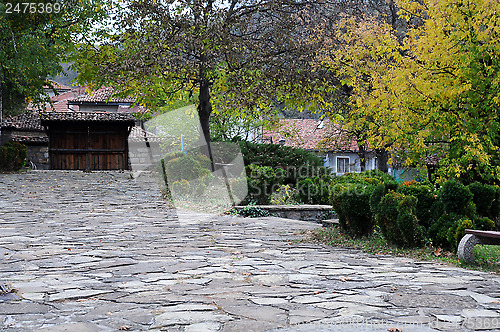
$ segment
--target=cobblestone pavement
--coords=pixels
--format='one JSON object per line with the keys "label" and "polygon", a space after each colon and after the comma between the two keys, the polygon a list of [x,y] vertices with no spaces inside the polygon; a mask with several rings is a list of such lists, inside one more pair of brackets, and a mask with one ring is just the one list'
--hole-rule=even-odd
{"label": "cobblestone pavement", "polygon": [[200,215],[182,212],[182,218],[177,219],[175,212],[164,205],[153,180],[138,181],[127,172],[93,172],[34,171],[21,174],[0,174],[0,282],[10,285],[17,292],[0,295],[0,324],[5,331],[104,331],[157,329],[171,331],[359,331],[435,331],[464,331],[470,329],[500,330],[500,278],[495,275],[394,257],[369,255],[356,251],[297,242],[301,231],[316,228],[318,224],[275,218],[248,219],[228,216],[207,219]]}

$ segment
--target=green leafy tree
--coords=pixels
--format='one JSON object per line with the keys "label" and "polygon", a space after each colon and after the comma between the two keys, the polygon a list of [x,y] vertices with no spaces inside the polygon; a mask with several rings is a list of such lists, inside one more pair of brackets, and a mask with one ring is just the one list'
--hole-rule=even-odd
{"label": "green leafy tree", "polygon": [[39,1],[24,2],[20,1],[0,1],[0,116],[3,110],[5,116],[14,115],[24,110],[27,103],[43,108],[46,102],[50,101],[43,86],[53,87],[47,78],[59,74],[62,70],[61,64],[73,50],[74,42],[84,36],[85,31],[91,27],[92,20],[100,17],[103,13],[103,4],[99,0],[67,1],[63,0],[55,2]]}
{"label": "green leafy tree", "polygon": [[[367,27],[352,35],[353,28],[345,34],[344,53],[332,58],[331,65],[337,65],[342,58],[349,65],[342,68],[354,69],[352,73],[344,71],[346,83],[352,85],[355,92],[348,98],[355,112],[347,117],[356,127],[360,120],[371,120],[366,127],[370,143],[377,147],[389,143],[392,154],[404,165],[418,165],[424,163],[425,157],[443,155],[436,173],[441,179],[451,177],[460,178],[464,182],[500,182],[499,133],[500,127],[498,109],[499,98],[500,50],[499,39],[500,3],[484,0],[465,1],[437,0],[398,0],[399,15],[410,23],[405,34],[385,23],[375,22],[363,22]],[[370,34],[378,29],[384,31],[386,38],[370,40]]]}
{"label": "green leafy tree", "polygon": [[[168,0],[160,2],[151,0],[135,0],[129,2],[127,9],[121,12],[116,22],[116,30],[99,33],[102,41],[99,45],[83,44],[76,62],[81,82],[90,82],[93,86],[114,85],[124,95],[135,94],[139,103],[152,107],[161,106],[188,94],[188,98],[197,98],[196,102],[204,140],[210,145],[210,115],[214,112],[231,112],[234,117],[247,118],[259,118],[262,113],[271,116],[277,111],[272,107],[279,101],[297,102],[294,106],[320,108],[327,104],[323,94],[316,93],[315,87],[324,87],[327,80],[322,72],[310,70],[309,66],[316,50],[306,40],[308,17],[303,14],[321,6],[322,2],[307,0],[229,0],[217,1]],[[304,90],[310,92],[307,98],[302,98]]]}

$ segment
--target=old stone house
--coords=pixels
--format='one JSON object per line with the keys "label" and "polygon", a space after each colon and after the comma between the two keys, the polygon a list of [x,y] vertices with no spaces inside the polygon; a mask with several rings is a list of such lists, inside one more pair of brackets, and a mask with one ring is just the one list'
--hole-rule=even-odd
{"label": "old stone house", "polygon": [[141,123],[131,114],[143,111],[139,106],[133,106],[133,99],[122,99],[113,97],[113,90],[109,88],[104,88],[91,93],[78,94],[83,89],[77,88],[69,90],[64,86],[58,86],[58,94],[50,96],[54,105],[48,105],[44,112],[29,110],[23,114],[4,120],[2,124],[1,144],[10,141],[20,142],[28,146],[28,154],[27,159],[30,167],[41,169],[93,169],[97,170],[114,169],[130,169],[132,165],[142,168],[150,166],[152,162],[159,159],[158,150],[159,139],[153,134],[146,131],[141,127]]}

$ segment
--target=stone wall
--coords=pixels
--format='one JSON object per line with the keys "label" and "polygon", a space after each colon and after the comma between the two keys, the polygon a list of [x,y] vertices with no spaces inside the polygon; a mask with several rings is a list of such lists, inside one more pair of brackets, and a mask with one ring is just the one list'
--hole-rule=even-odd
{"label": "stone wall", "polygon": [[49,169],[48,137],[44,131],[38,130],[26,130],[11,128],[3,128],[1,135],[1,143],[3,144],[10,141],[18,142],[27,146],[27,155],[28,167],[32,167],[44,170]]}
{"label": "stone wall", "polygon": [[159,143],[157,142],[149,142],[150,147],[148,148],[145,142],[133,142],[129,141],[129,164],[131,170],[139,170],[150,169],[154,165],[156,165],[163,156],[160,150]]}
{"label": "stone wall", "polygon": [[[35,165],[36,169],[45,170],[49,169],[49,159],[48,146],[46,145],[28,145],[27,148],[27,160],[32,162]],[[26,166],[30,167],[30,165]]]}

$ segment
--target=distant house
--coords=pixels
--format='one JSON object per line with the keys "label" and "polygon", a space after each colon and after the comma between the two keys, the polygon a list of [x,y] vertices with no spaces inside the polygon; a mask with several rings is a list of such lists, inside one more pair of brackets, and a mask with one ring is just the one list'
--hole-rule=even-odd
{"label": "distant house", "polygon": [[96,111],[105,112],[132,113],[141,111],[143,109],[138,106],[132,106],[136,99],[132,98],[118,98],[113,96],[114,90],[110,87],[106,87],[97,90],[91,93],[87,93],[80,95],[75,98],[68,99],[67,103],[68,105],[68,109],[73,111],[88,112],[92,112]]}
{"label": "distant house", "polygon": [[330,167],[335,174],[340,175],[347,173],[362,172],[362,166],[361,158],[364,156],[365,162],[364,170],[376,169],[376,158],[374,152],[368,148],[364,151],[360,151],[359,147],[356,141],[346,138],[338,126],[332,125],[328,120],[310,119],[283,119],[278,122],[275,130],[263,130],[263,142],[278,144],[299,148],[313,152],[324,159],[324,165]]}
{"label": "distant house", "polygon": [[[141,122],[132,117],[132,113],[144,111],[139,107],[133,105],[133,99],[112,98],[113,92],[111,88],[100,89],[92,94],[84,93],[82,88],[74,88],[58,85],[57,90],[58,94],[49,94],[54,105],[47,105],[45,112],[29,110],[25,113],[5,120],[2,124],[1,144],[10,141],[20,142],[28,146],[28,154],[27,159],[31,166],[40,169],[73,169],[78,170],[93,169],[97,170],[120,169],[129,169],[131,163],[136,165],[141,162],[147,164],[151,161],[151,153],[142,147],[150,144],[158,144],[157,137],[141,128]],[[132,146],[132,153],[130,150],[129,141]]]}

